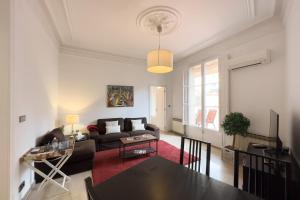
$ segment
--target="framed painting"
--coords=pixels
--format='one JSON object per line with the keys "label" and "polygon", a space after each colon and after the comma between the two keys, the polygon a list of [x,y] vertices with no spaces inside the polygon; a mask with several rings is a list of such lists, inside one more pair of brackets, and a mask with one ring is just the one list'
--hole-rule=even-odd
{"label": "framed painting", "polygon": [[125,86],[111,85],[107,85],[107,107],[133,107],[134,103],[134,87],[132,86]]}

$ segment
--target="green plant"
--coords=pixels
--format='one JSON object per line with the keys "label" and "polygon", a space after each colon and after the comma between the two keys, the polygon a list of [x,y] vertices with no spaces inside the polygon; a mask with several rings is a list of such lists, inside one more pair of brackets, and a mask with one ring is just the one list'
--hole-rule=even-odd
{"label": "green plant", "polygon": [[233,135],[233,140],[232,147],[234,150],[235,146],[235,137],[236,135],[247,136],[248,132],[248,129],[250,125],[250,120],[247,118],[241,113],[237,112],[233,112],[226,115],[224,121],[221,125],[221,126],[224,130],[225,134],[229,135]]}

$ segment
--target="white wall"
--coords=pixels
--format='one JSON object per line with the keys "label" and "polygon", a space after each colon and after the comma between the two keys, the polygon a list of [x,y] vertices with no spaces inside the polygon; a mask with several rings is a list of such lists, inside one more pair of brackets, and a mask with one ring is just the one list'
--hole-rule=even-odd
{"label": "white wall", "polygon": [[[76,113],[80,115],[80,120],[82,124],[87,125],[93,123],[100,118],[123,117],[140,117],[144,116],[149,118],[150,88],[151,85],[158,86],[167,86],[165,75],[153,74],[146,72],[146,63],[125,63],[103,59],[98,59],[64,53],[61,56],[59,72],[59,118],[60,124],[64,124],[64,118],[66,114]],[[134,107],[110,108],[106,106],[106,85],[119,85],[134,86]]]}
{"label": "white wall", "polygon": [[[284,118],[285,112],[284,95],[284,64],[285,60],[284,45],[284,33],[282,25],[278,19],[273,19],[259,24],[230,38],[222,42],[200,51],[188,57],[176,64],[177,67],[173,77],[173,117],[182,118],[182,78],[183,71],[194,65],[198,64],[204,60],[218,57],[220,68],[220,82],[221,86],[220,91],[220,102],[221,112],[220,110],[221,122],[228,111],[228,82],[227,63],[228,55],[234,57],[265,49],[271,49],[272,53],[272,64],[246,69],[240,71],[234,72],[234,80],[240,83],[232,86],[232,91],[234,100],[231,104],[233,108],[232,111],[236,111],[243,112],[246,116],[250,118],[253,125],[252,128],[261,134],[268,135],[269,119],[269,110],[272,108],[279,112],[283,119],[281,122],[281,134],[285,134],[285,122]],[[191,132],[197,135],[200,131],[193,128]],[[231,139],[226,137],[225,144],[231,144]],[[214,138],[210,138],[212,142],[218,145],[220,140],[214,142]],[[244,88],[249,92],[249,96],[245,96]],[[244,101],[252,103],[246,107]],[[286,136],[282,135],[283,138],[286,143]],[[239,84],[244,81],[244,85]]]}
{"label": "white wall", "polygon": [[9,156],[10,142],[10,82],[10,0],[2,0],[0,3],[0,129],[0,133],[1,137],[0,142],[0,158],[1,162],[0,167],[0,199],[9,199],[10,179],[9,181],[10,170],[9,166],[10,162]]}
{"label": "white wall", "polygon": [[289,140],[292,146],[293,153],[295,154],[298,159],[298,163],[300,164],[300,150],[299,146],[300,136],[300,104],[299,106],[300,98],[300,91],[299,93],[300,81],[299,75],[300,73],[299,57],[300,47],[300,20],[299,22],[300,16],[300,1],[290,0],[289,3],[289,8],[286,12],[288,16],[286,20],[286,40],[287,70],[287,88],[288,94],[287,98],[288,114],[288,120],[289,124],[288,128],[289,134]]}
{"label": "white wall", "polygon": [[[20,199],[28,190],[33,180],[32,174],[28,167],[19,161],[20,157],[30,148],[34,146],[37,138],[41,135],[54,128],[57,115],[57,86],[58,56],[58,47],[51,34],[51,30],[44,26],[47,24],[39,13],[37,1],[18,0],[14,2],[14,20],[12,24],[14,30],[13,35],[13,54],[12,83],[12,125],[12,144],[13,148],[11,153],[12,165],[11,169],[13,174],[12,178],[12,199]],[[25,179],[25,187],[20,195],[18,192],[18,186]],[[26,115],[27,120],[22,123],[17,122],[20,115]]]}

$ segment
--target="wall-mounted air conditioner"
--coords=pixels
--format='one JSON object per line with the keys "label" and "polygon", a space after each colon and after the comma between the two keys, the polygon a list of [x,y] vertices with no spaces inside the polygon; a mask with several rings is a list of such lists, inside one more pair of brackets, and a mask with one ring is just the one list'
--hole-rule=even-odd
{"label": "wall-mounted air conditioner", "polygon": [[232,58],[231,59],[229,55],[228,62],[229,70],[233,70],[242,68],[247,67],[254,66],[271,63],[271,51],[267,49],[268,50],[264,50],[251,53],[240,56],[234,57]]}

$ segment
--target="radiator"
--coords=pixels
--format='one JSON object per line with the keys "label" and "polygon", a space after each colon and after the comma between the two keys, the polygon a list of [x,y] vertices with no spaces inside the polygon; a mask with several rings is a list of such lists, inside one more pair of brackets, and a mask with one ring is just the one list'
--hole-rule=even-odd
{"label": "radiator", "polygon": [[175,118],[173,118],[172,121],[172,131],[176,133],[181,134],[183,135],[184,133],[184,126],[181,119]]}

